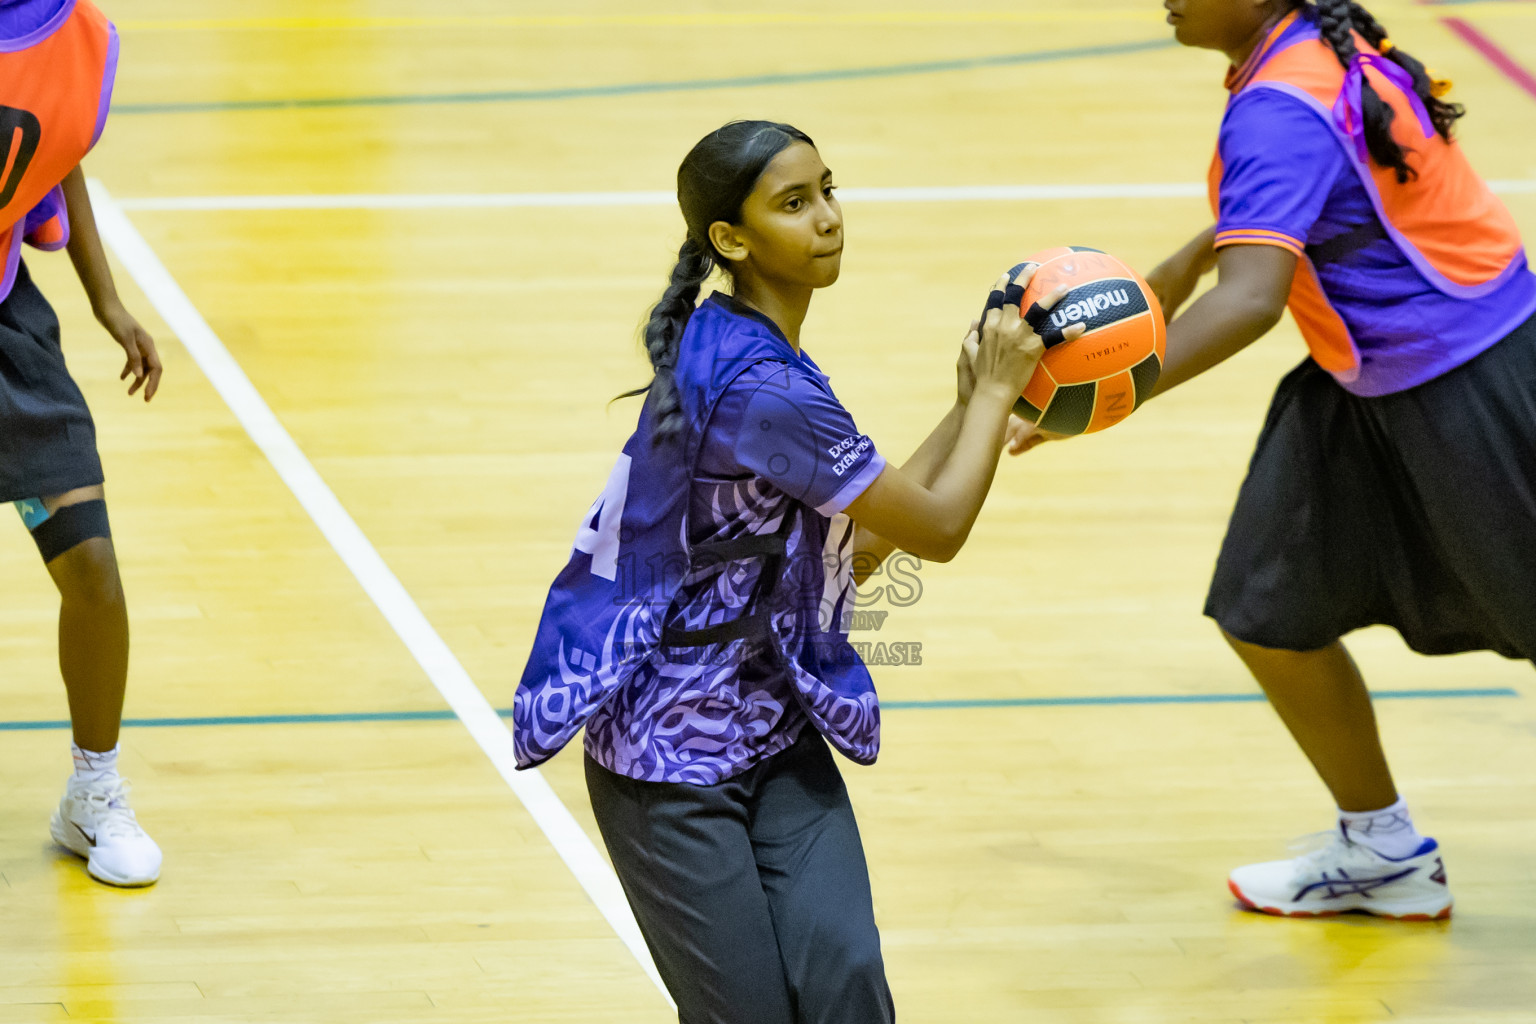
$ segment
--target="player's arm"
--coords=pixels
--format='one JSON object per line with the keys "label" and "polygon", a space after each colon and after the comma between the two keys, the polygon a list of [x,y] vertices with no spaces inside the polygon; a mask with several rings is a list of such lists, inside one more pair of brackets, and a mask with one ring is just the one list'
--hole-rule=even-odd
{"label": "player's arm", "polygon": [[[929,560],[943,562],[953,558],[967,538],[993,479],[1009,413],[1045,349],[1039,337],[1021,318],[1016,304],[989,312],[974,359],[975,387],[963,409],[950,411],[959,420],[955,440],[929,481],[924,478],[933,467],[928,458],[911,472],[889,465],[845,510],[855,524],[889,544]],[[930,457],[942,447],[943,424],[931,436]]]}
{"label": "player's arm", "polygon": [[[932,487],[959,437],[967,405],[958,400],[914,453],[900,468],[900,472],[927,488]],[[851,563],[855,585],[861,585],[896,548],[895,544],[878,534],[867,526],[856,523],[854,546]]]}
{"label": "player's arm", "polygon": [[[974,359],[979,347],[980,321],[973,321],[961,345],[956,367],[957,377],[956,402],[916,451],[901,467],[902,472],[911,476],[925,487],[931,487],[957,441],[967,405],[975,387]],[[866,527],[856,525],[851,565],[855,585],[861,585],[895,549],[895,545]]]}
{"label": "player's arm", "polygon": [[1296,268],[1297,255],[1285,247],[1257,244],[1226,246],[1217,252],[1218,283],[1168,326],[1166,359],[1153,395],[1159,395],[1222,362],[1261,337],[1277,323],[1285,309]]}
{"label": "player's arm", "polygon": [[135,377],[127,392],[133,396],[142,386],[146,402],[157,392],[163,368],[152,338],[123,305],[119,297],[98,233],[82,169],[79,165],[65,177],[62,184],[70,229],[67,251],[98,321],[124,349],[127,357],[120,379]]}
{"label": "player's arm", "polygon": [[[1354,179],[1331,128],[1297,97],[1272,90],[1252,90],[1235,98],[1224,117],[1218,143],[1221,169],[1216,226],[1199,236],[1153,273],[1169,291],[1167,357],[1154,394],[1161,394],[1225,360],[1267,332],[1279,320],[1288,299],[1298,260],[1341,174]],[[1179,316],[1174,314],[1213,260],[1218,272],[1217,284]]]}
{"label": "player's arm", "polygon": [[1201,232],[1178,251],[1151,270],[1146,276],[1146,281],[1158,300],[1165,318],[1172,320],[1196,288],[1201,277],[1217,266],[1215,239],[1217,228],[1214,224]]}

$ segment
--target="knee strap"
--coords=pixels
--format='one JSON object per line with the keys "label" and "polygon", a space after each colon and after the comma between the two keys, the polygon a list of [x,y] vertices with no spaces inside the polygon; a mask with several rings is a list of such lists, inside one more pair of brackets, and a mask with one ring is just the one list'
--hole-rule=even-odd
{"label": "knee strap", "polygon": [[106,502],[100,498],[58,508],[30,530],[45,563],[50,562],[89,539],[111,537]]}

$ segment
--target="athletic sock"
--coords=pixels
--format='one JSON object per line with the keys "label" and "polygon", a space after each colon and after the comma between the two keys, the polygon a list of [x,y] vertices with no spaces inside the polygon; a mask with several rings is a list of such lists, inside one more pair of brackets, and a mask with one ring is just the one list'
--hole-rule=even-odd
{"label": "athletic sock", "polygon": [[113,778],[118,775],[117,766],[119,746],[115,746],[108,752],[97,752],[85,750],[72,743],[72,752],[75,769],[74,777],[88,781],[100,781]]}
{"label": "athletic sock", "polygon": [[1400,797],[1394,804],[1379,810],[1359,812],[1339,811],[1340,827],[1349,841],[1367,847],[1381,856],[1393,859],[1402,859],[1414,855],[1424,842],[1424,838],[1415,827],[1405,800]]}

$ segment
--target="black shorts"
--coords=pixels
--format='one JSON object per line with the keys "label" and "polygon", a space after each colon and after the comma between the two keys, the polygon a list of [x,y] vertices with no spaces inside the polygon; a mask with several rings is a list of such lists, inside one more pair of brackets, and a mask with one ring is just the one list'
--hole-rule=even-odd
{"label": "black shorts", "polygon": [[1399,393],[1372,398],[1351,395],[1309,358],[1286,376],[1278,387],[1220,553],[1204,612],[1239,640],[1274,649],[1313,650],[1367,624],[1385,624],[1397,629],[1411,648],[1427,655],[1489,649],[1510,658],[1536,659],[1536,323],[1535,316],[1484,353],[1432,381]]}
{"label": "black shorts", "polygon": [[93,421],[81,391],[69,374],[61,351],[59,321],[21,262],[10,294],[0,304],[0,503],[61,494],[72,489],[100,484],[104,481]]}

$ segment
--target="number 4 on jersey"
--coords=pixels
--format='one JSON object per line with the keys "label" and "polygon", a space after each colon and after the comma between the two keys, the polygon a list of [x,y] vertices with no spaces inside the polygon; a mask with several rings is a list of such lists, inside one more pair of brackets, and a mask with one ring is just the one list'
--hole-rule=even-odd
{"label": "number 4 on jersey", "polygon": [[572,549],[591,555],[591,573],[612,581],[617,577],[617,560],[620,543],[620,526],[627,494],[631,457],[621,452],[602,493],[590,508],[579,529]]}

